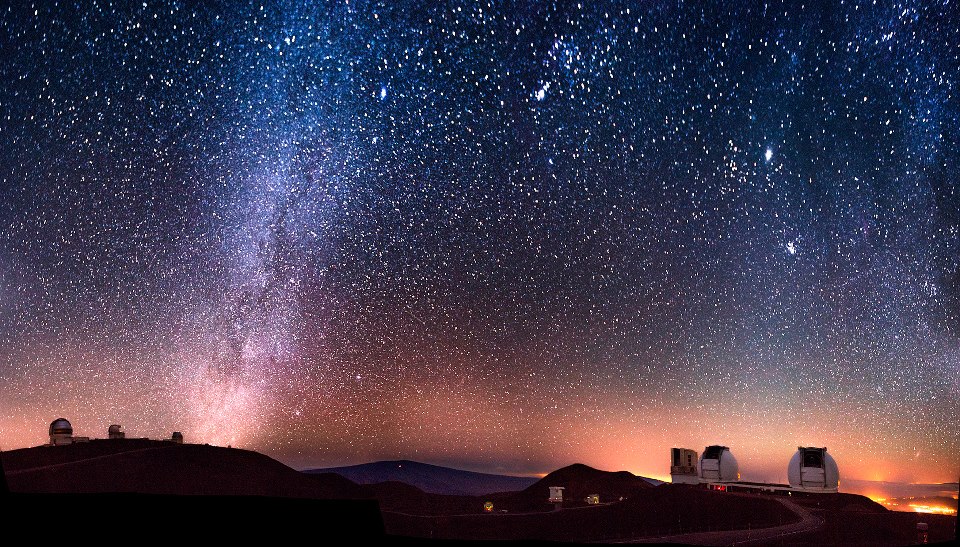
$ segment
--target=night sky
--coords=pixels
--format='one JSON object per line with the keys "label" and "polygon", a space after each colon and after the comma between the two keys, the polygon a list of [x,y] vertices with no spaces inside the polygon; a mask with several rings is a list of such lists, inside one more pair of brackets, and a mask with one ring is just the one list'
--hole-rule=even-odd
{"label": "night sky", "polygon": [[0,450],[42,445],[53,418],[68,417],[77,435],[105,437],[108,424],[123,424],[129,437],[168,438],[175,429],[188,441],[255,449],[299,469],[404,458],[494,473],[544,473],[575,462],[662,478],[669,474],[669,448],[728,444],[749,480],[786,480],[786,463],[798,446],[827,446],[847,479],[956,481],[960,458],[960,11],[955,2],[700,3],[452,2],[142,2],[98,1],[7,5],[0,20]]}

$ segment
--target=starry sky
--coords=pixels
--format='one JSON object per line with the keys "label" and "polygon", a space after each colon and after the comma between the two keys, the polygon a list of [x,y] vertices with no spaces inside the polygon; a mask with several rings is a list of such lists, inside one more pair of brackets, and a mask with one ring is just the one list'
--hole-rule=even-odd
{"label": "starry sky", "polygon": [[521,474],[544,473],[575,462],[662,478],[669,474],[669,448],[726,444],[738,458],[745,480],[786,480],[786,463],[798,446],[827,446],[849,479],[955,481],[960,462],[960,10],[954,1],[781,3],[284,1],[94,1],[8,3],[0,17],[0,450],[43,444],[50,420],[67,416],[78,436],[105,437],[108,424],[123,424],[129,437],[167,438],[176,429],[190,442],[249,447],[300,469],[404,458],[482,471]]}

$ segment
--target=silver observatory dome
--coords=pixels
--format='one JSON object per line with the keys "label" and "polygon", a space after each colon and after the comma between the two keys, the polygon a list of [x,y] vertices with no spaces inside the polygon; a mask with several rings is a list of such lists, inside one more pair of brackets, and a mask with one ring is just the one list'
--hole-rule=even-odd
{"label": "silver observatory dome", "polygon": [[72,426],[69,421],[64,418],[58,418],[51,423],[49,427],[49,435],[72,435],[73,431]]}
{"label": "silver observatory dome", "polygon": [[837,463],[824,447],[799,447],[788,464],[788,479],[791,487],[808,490],[837,492],[839,485],[840,477]]}
{"label": "silver observatory dome", "polygon": [[740,480],[740,475],[738,462],[728,447],[717,445],[713,445],[705,448],[700,460],[699,470],[701,482],[734,482]]}

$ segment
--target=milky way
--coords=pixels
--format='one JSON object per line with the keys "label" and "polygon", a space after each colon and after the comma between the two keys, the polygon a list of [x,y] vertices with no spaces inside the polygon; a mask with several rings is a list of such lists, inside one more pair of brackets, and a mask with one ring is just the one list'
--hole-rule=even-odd
{"label": "milky way", "polygon": [[103,436],[109,423],[122,423],[130,436],[164,437],[181,430],[188,441],[253,448],[299,468],[401,457],[488,471],[537,473],[575,462],[655,476],[668,474],[668,448],[731,445],[747,478],[784,480],[786,462],[798,445],[827,446],[848,478],[955,481],[960,447],[960,18],[953,2],[684,5],[584,3],[232,2],[150,2],[35,3],[3,8],[0,23],[0,449],[40,445],[52,418],[68,416],[78,435]]}

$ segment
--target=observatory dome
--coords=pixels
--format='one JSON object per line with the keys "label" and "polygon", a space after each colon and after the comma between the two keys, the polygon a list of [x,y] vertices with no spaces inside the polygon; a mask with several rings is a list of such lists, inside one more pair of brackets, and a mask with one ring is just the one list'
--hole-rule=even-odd
{"label": "observatory dome", "polygon": [[712,445],[705,448],[700,460],[700,478],[702,482],[731,482],[740,480],[739,466],[737,461],[727,446]]}
{"label": "observatory dome", "polygon": [[790,460],[787,471],[789,482],[792,487],[813,490],[834,491],[838,490],[840,480],[838,466],[833,457],[827,453],[826,447],[798,447],[797,451]]}
{"label": "observatory dome", "polygon": [[69,421],[64,418],[58,418],[51,423],[49,429],[49,435],[72,435],[73,431],[72,426]]}

